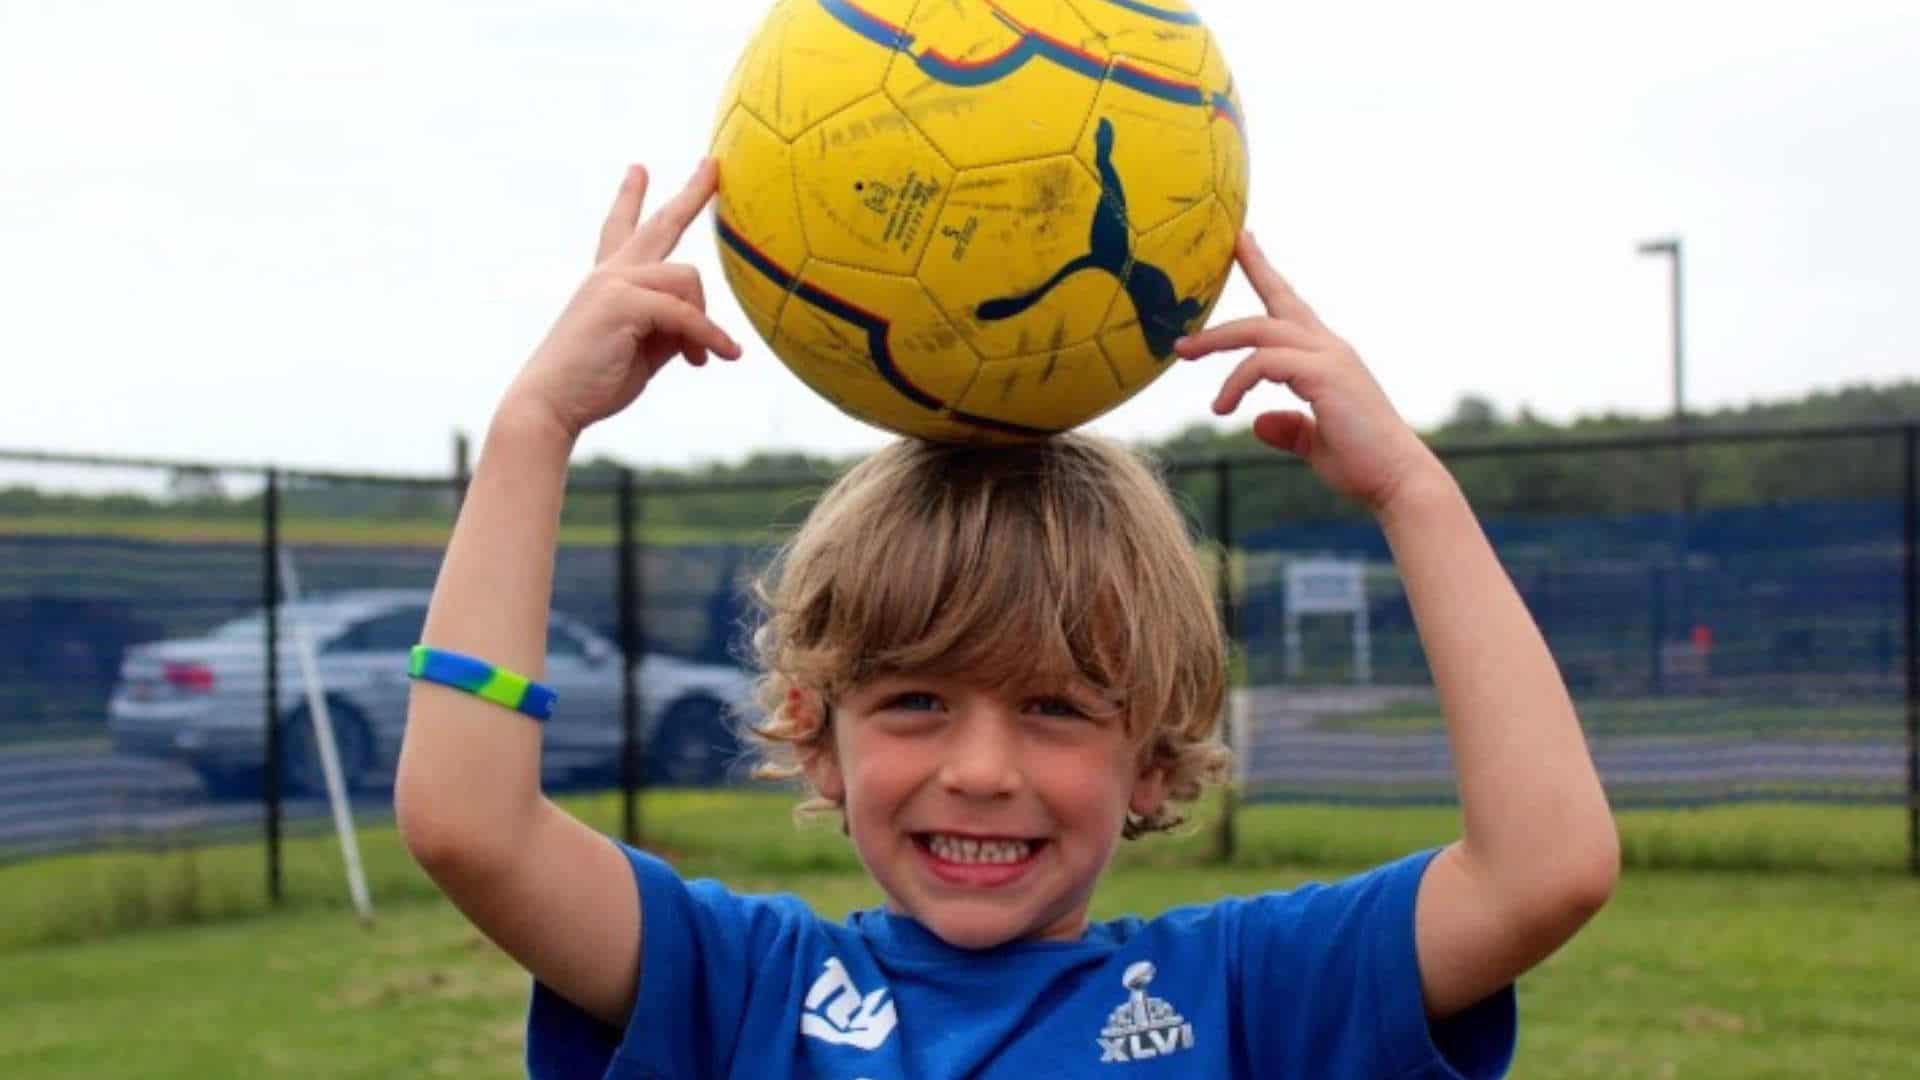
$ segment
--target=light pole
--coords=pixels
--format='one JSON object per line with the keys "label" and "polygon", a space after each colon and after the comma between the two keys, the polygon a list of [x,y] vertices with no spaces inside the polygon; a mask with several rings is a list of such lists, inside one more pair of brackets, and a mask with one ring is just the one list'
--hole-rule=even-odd
{"label": "light pole", "polygon": [[1684,391],[1683,301],[1683,264],[1681,239],[1675,236],[1643,241],[1637,249],[1641,255],[1662,255],[1670,258],[1671,301],[1670,305],[1673,417],[1676,424],[1683,423],[1686,418]]}
{"label": "light pole", "polygon": [[[1640,255],[1665,256],[1670,259],[1670,279],[1671,357],[1673,408],[1672,423],[1682,434],[1678,447],[1680,512],[1676,520],[1675,539],[1679,624],[1683,633],[1694,634],[1694,624],[1689,577],[1691,554],[1690,522],[1695,499],[1690,450],[1684,433],[1687,422],[1684,392],[1683,295],[1683,264],[1681,239],[1676,235],[1643,241],[1638,247]],[[1666,651],[1662,640],[1669,635],[1664,628],[1656,627],[1655,636],[1658,652],[1653,684],[1658,692],[1666,689],[1664,673]]]}

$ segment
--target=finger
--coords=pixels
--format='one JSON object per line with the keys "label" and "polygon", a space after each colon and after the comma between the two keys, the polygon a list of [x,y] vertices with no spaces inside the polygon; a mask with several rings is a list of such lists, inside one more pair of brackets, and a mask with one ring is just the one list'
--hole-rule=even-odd
{"label": "finger", "polygon": [[686,186],[634,232],[623,253],[626,261],[633,263],[650,263],[662,261],[677,245],[686,230],[699,215],[718,190],[718,164],[713,158],[705,158]]}
{"label": "finger", "polygon": [[1273,447],[1303,457],[1309,456],[1315,438],[1316,426],[1314,419],[1296,409],[1264,413],[1255,419],[1252,429],[1255,437]]}
{"label": "finger", "polygon": [[706,307],[704,288],[697,269],[691,265],[672,263],[655,263],[639,266],[614,265],[609,271],[625,282],[640,288],[666,293],[688,302],[704,311]]}
{"label": "finger", "polygon": [[687,350],[709,350],[728,359],[738,359],[741,354],[739,345],[702,311],[684,300],[661,292],[643,292],[635,316],[636,327],[643,339],[665,335],[679,338],[678,351],[692,359]]}
{"label": "finger", "polygon": [[1275,318],[1294,321],[1315,329],[1323,326],[1317,316],[1272,264],[1249,231],[1242,231],[1237,244],[1236,256],[1249,281],[1266,306],[1268,313]]}
{"label": "finger", "polygon": [[651,179],[644,166],[632,165],[627,170],[616,198],[602,227],[595,259],[595,265],[605,262],[631,237],[636,228]]}
{"label": "finger", "polygon": [[1310,348],[1319,343],[1312,331],[1298,324],[1267,316],[1254,316],[1212,327],[1198,334],[1181,338],[1175,342],[1175,352],[1183,358],[1191,360],[1221,352],[1247,348],[1285,347]]}
{"label": "finger", "polygon": [[1258,350],[1238,365],[1227,377],[1213,404],[1214,413],[1225,416],[1236,410],[1247,393],[1262,382],[1271,382],[1287,386],[1312,363],[1313,354],[1304,350],[1280,348]]}
{"label": "finger", "polygon": [[[707,309],[704,288],[697,269],[687,264],[655,263],[639,266],[628,266],[616,264],[608,269],[610,273],[632,286],[676,297],[703,312]],[[706,350],[690,343],[685,343],[677,351],[694,367],[704,366],[708,358]]]}

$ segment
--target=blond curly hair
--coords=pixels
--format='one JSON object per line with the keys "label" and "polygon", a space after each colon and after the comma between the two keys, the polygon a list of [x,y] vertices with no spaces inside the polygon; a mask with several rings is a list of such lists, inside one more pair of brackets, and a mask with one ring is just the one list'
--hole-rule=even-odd
{"label": "blond curly hair", "polygon": [[[754,586],[761,617],[753,637],[762,721],[745,732],[762,779],[804,779],[804,764],[828,745],[831,709],[791,708],[792,689],[826,702],[872,678],[901,673],[957,675],[994,684],[1031,679],[1082,679],[1121,708],[1142,768],[1164,769],[1170,801],[1190,802],[1226,775],[1230,754],[1216,737],[1226,680],[1226,647],[1207,573],[1162,480],[1143,458],[1107,440],[1075,433],[1019,447],[983,448],[900,440],[863,461],[833,484]],[[1179,825],[1180,816],[1167,805],[1146,816],[1129,813],[1123,833],[1129,838]],[[837,806],[811,791],[796,814],[828,812]]]}

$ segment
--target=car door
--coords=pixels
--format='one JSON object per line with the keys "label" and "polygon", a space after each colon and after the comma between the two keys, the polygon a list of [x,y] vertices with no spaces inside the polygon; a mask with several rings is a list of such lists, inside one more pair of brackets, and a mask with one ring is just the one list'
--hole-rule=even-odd
{"label": "car door", "polygon": [[425,604],[408,604],[375,612],[353,622],[322,646],[319,666],[326,691],[349,704],[365,722],[377,748],[377,760],[390,761],[404,731],[409,692],[408,661],[410,648],[419,641],[426,614]]}
{"label": "car door", "polygon": [[618,650],[612,644],[567,620],[556,619],[550,622],[545,680],[557,694],[558,701],[546,733],[545,748],[550,764],[562,769],[609,768],[616,764],[622,743],[621,664]]}

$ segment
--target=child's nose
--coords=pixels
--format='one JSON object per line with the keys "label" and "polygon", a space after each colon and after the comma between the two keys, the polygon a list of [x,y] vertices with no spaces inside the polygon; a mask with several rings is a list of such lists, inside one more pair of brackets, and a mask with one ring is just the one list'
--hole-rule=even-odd
{"label": "child's nose", "polygon": [[975,798],[991,798],[1009,795],[1019,790],[1023,782],[1017,739],[1009,724],[996,717],[974,717],[957,726],[956,737],[950,741],[940,774],[943,785],[953,793]]}

